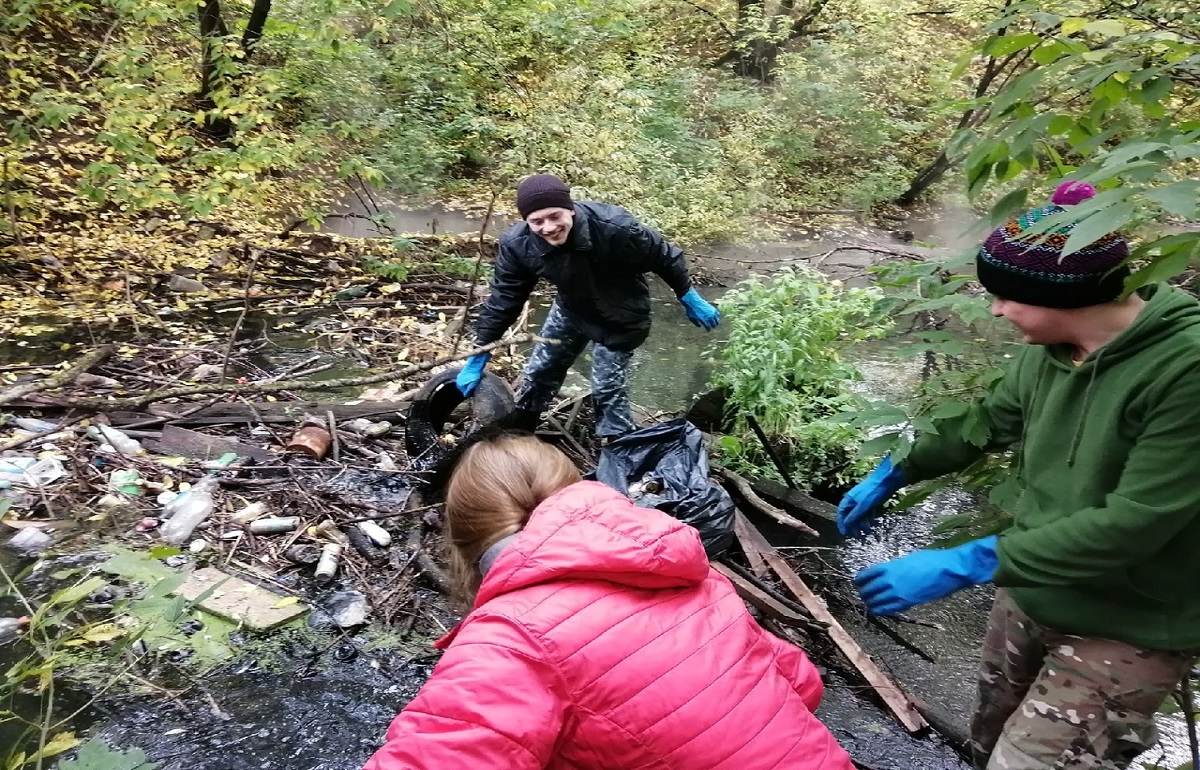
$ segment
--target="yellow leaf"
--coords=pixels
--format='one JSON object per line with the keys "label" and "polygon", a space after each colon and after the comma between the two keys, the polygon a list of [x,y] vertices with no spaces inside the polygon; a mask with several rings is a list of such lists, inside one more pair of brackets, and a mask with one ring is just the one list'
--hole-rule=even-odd
{"label": "yellow leaf", "polygon": [[60,732],[52,737],[40,750],[28,758],[32,760],[42,758],[46,758],[58,755],[77,747],[81,742],[73,732]]}
{"label": "yellow leaf", "polygon": [[274,608],[281,608],[293,605],[299,602],[299,598],[295,596],[290,596],[282,599],[271,606]]}
{"label": "yellow leaf", "polygon": [[6,766],[6,770],[16,770],[26,763],[26,753],[22,751],[11,756]]}
{"label": "yellow leaf", "polygon": [[83,635],[83,639],[95,643],[99,643],[111,641],[125,635],[125,630],[113,623],[102,623],[87,630]]}
{"label": "yellow leaf", "polygon": [[1078,17],[1069,17],[1063,19],[1061,27],[1063,35],[1070,35],[1080,31],[1089,23],[1089,19]]}

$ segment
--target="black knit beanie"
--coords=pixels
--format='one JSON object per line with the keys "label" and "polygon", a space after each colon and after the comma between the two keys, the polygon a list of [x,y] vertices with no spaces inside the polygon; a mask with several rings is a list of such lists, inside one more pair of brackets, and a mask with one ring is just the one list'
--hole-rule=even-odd
{"label": "black knit beanie", "polygon": [[568,209],[574,209],[568,186],[556,176],[547,174],[538,174],[525,178],[517,187],[517,208],[523,219],[538,210],[554,207]]}
{"label": "black knit beanie", "polygon": [[1108,233],[1082,249],[1064,257],[1061,253],[1076,225],[1072,224],[1061,225],[1043,236],[1025,236],[1040,220],[1063,212],[1066,208],[1095,196],[1095,187],[1086,183],[1070,181],[1059,185],[1049,205],[1024,213],[996,230],[989,236],[977,254],[976,264],[979,281],[990,294],[1009,300],[1048,308],[1071,309],[1107,303],[1120,297],[1130,271],[1126,263],[1130,252],[1127,242],[1118,232]]}

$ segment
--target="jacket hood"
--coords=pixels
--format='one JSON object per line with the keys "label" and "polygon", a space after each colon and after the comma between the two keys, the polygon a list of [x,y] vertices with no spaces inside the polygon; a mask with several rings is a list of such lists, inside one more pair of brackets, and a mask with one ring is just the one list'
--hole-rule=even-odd
{"label": "jacket hood", "polygon": [[697,531],[660,511],[636,507],[629,499],[599,482],[581,481],[562,490],[538,506],[514,541],[498,556],[484,578],[475,602],[476,608],[505,593],[550,581],[569,580],[604,581],[640,589],[680,588],[698,584],[706,578],[710,567]]}
{"label": "jacket hood", "polygon": [[[1200,307],[1192,297],[1183,291],[1167,285],[1153,285],[1140,292],[1147,303],[1133,323],[1086,361],[1077,369],[1086,370],[1089,365],[1099,367],[1114,364],[1137,353],[1167,337],[1190,327],[1200,326]],[[1070,350],[1064,346],[1055,346],[1052,358],[1056,364],[1068,370],[1077,368],[1070,363]]]}

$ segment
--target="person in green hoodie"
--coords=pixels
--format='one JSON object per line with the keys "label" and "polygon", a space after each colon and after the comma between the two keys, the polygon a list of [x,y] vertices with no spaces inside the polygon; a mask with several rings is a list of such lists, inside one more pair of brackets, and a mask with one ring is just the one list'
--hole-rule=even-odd
{"label": "person in green hoodie", "polygon": [[908,456],[894,466],[889,457],[841,500],[837,524],[844,535],[863,536],[887,499],[905,485],[962,470],[986,453],[1014,447],[1014,469],[1020,489],[1009,530],[953,548],[921,550],[861,571],[855,579],[867,608],[887,616],[975,584],[992,583],[998,588],[983,645],[978,704],[971,725],[975,765],[980,770],[1048,770],[1060,768],[1122,769],[1157,741],[1153,714],[1195,662],[1200,646],[1200,486],[1195,469],[1200,453],[1200,302],[1179,289],[1157,284],[1126,296],[1128,246],[1121,236],[1112,232],[1077,253],[1061,255],[1072,226],[1060,226],[1048,236],[1025,235],[1040,220],[1095,194],[1089,184],[1063,183],[1049,205],[1024,214],[992,233],[976,256],[979,280],[993,297],[992,313],[1013,323],[1028,344],[982,403],[989,431],[982,446],[964,438],[963,417],[937,422],[936,432],[920,433]]}

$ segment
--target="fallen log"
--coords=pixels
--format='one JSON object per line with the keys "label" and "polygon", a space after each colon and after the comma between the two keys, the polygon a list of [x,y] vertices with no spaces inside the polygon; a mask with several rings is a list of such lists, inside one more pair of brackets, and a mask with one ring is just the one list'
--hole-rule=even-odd
{"label": "fallen log", "polygon": [[752,488],[750,483],[742,476],[721,466],[712,464],[712,470],[729,482],[748,504],[777,522],[809,536],[818,537],[819,533],[813,528],[763,500]]}
{"label": "fallen log", "polygon": [[[827,625],[827,632],[830,638],[865,680],[876,692],[890,711],[909,732],[917,733],[929,727],[908,695],[883,672],[829,611],[825,602],[812,591],[753,525],[745,521],[747,539],[802,605],[816,620]],[[739,512],[735,512],[735,516],[744,516]]]}
{"label": "fallen log", "polygon": [[87,353],[69,367],[44,378],[39,378],[30,382],[18,384],[0,393],[0,404],[8,403],[43,390],[59,387],[73,380],[93,366],[111,356],[116,350],[115,345],[104,345]]}

